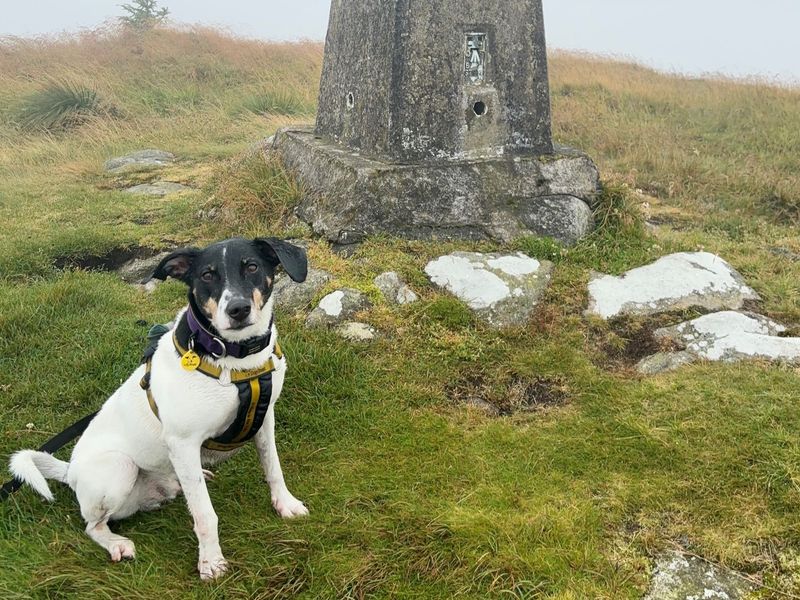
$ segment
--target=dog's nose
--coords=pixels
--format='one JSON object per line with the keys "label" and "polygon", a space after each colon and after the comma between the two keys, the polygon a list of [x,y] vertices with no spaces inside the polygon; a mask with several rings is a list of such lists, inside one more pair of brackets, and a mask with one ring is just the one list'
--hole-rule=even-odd
{"label": "dog's nose", "polygon": [[226,314],[232,319],[239,322],[243,321],[251,314],[251,305],[249,301],[241,299],[242,300],[234,300],[230,302],[226,308]]}

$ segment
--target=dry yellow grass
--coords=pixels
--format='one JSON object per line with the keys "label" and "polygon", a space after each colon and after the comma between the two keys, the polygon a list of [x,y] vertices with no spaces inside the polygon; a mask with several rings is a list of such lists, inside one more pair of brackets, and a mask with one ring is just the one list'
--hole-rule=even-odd
{"label": "dry yellow grass", "polygon": [[723,207],[758,212],[765,208],[784,206],[787,217],[797,220],[800,215],[800,174],[796,158],[800,153],[800,90],[724,79],[686,78],[662,74],[640,66],[583,55],[556,53],[551,63],[552,89],[556,138],[586,149],[597,159],[605,174],[621,178],[657,196],[677,199],[685,208],[705,211]]}

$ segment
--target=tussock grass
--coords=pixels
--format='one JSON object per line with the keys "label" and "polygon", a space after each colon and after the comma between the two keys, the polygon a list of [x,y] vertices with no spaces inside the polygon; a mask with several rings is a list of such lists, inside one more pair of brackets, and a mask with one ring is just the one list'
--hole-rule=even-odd
{"label": "tussock grass", "polygon": [[99,116],[103,111],[102,103],[96,90],[68,81],[61,82],[53,81],[43,88],[25,98],[19,110],[17,119],[22,128],[33,130],[42,130],[46,132],[55,132],[67,130],[78,126],[86,122],[91,116]]}
{"label": "tussock grass", "polygon": [[316,110],[314,106],[309,104],[290,91],[284,90],[277,91],[265,91],[252,96],[244,101],[244,107],[248,110],[259,115],[281,115],[285,116],[302,115],[312,115]]}
{"label": "tussock grass", "polygon": [[286,229],[288,222],[292,220],[292,209],[300,202],[302,190],[297,182],[278,159],[273,156],[269,157],[259,150],[248,155],[243,159],[234,159],[210,184],[215,193],[209,204],[218,207],[221,211],[220,218],[229,225],[244,220],[248,222],[247,228],[253,230],[280,232]]}
{"label": "tussock grass", "polygon": [[[605,189],[596,207],[597,231],[571,249],[543,239],[521,239],[510,245],[412,242],[378,237],[369,239],[349,261],[335,255],[326,244],[309,239],[311,264],[336,274],[337,284],[362,288],[376,303],[364,316],[382,335],[371,347],[350,346],[331,333],[307,331],[300,316],[278,313],[282,343],[292,365],[278,414],[278,443],[288,483],[313,511],[310,519],[286,524],[272,515],[255,453],[250,448],[222,467],[210,491],[221,522],[221,544],[235,569],[222,582],[202,586],[193,574],[196,545],[183,501],[116,526],[137,543],[137,562],[116,566],[85,536],[71,492],[54,484],[58,502],[46,506],[27,489],[0,507],[0,597],[95,597],[359,598],[640,598],[646,589],[652,553],[677,545],[754,575],[784,594],[798,594],[800,444],[796,370],[760,364],[698,365],[648,380],[630,374],[629,363],[648,342],[649,322],[599,323],[583,318],[590,271],[620,273],[673,251],[705,248],[729,259],[761,293],[763,312],[796,327],[800,320],[800,247],[796,230],[800,136],[800,92],[754,83],[666,76],[638,66],[559,52],[551,60],[555,138],[590,152],[602,169]],[[33,446],[98,406],[136,366],[149,323],[168,321],[185,301],[185,288],[171,281],[145,296],[108,273],[56,269],[58,257],[103,256],[120,247],[164,248],[240,235],[305,235],[290,215],[302,192],[282,167],[247,148],[313,109],[322,55],[321,43],[268,44],[202,28],[160,29],[138,35],[112,28],[58,38],[0,40],[0,409],[0,455]],[[501,333],[487,328],[461,304],[430,286],[422,270],[429,259],[456,249],[481,250],[516,249],[557,263],[550,288],[527,326]],[[18,106],[53,80],[84,86],[118,114],[97,114],[56,135],[17,127]],[[165,199],[126,196],[117,190],[145,176],[108,176],[101,165],[109,156],[149,147],[171,150],[181,159],[157,176],[190,183],[200,191]],[[415,306],[386,306],[371,280],[388,269],[400,271],[422,298]],[[463,405],[462,395],[475,393],[502,408],[505,416],[491,417]],[[557,402],[544,410],[525,410],[542,397]]]}

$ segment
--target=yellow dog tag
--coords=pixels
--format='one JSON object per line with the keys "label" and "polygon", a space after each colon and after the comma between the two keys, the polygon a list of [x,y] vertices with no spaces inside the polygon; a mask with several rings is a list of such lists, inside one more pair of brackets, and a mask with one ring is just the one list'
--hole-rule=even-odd
{"label": "yellow dog tag", "polygon": [[181,364],[184,369],[188,371],[194,371],[198,369],[201,363],[201,359],[199,355],[195,352],[193,350],[189,350],[182,356],[181,360]]}

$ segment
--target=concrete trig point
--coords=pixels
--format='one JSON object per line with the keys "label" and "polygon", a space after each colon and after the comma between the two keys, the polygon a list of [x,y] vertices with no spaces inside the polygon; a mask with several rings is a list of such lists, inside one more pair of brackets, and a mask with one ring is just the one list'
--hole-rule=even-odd
{"label": "concrete trig point", "polygon": [[355,244],[368,235],[382,233],[421,239],[493,239],[505,242],[522,235],[546,235],[571,244],[591,228],[591,208],[598,186],[598,172],[590,159],[577,151],[552,146],[547,62],[541,0],[333,0],[326,46],[317,120],[315,130],[284,129],[276,136],[275,147],[287,165],[297,173],[306,191],[297,214],[333,243]]}

